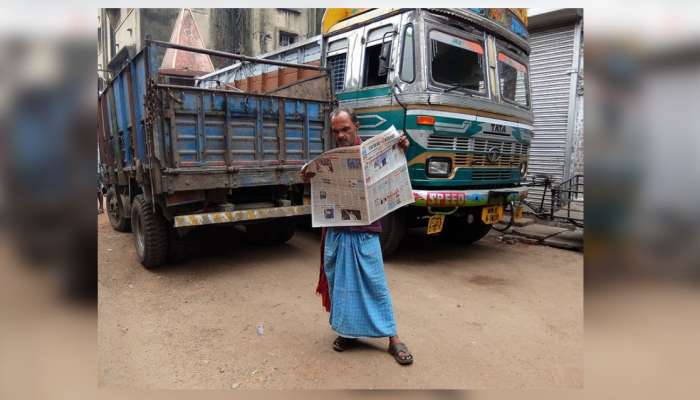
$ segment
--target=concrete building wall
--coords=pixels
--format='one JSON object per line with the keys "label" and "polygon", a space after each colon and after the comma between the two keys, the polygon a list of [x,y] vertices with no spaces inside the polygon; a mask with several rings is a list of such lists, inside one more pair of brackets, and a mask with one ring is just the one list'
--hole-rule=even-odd
{"label": "concrete building wall", "polygon": [[281,39],[283,34],[295,36],[295,41],[300,41],[320,33],[321,17],[324,9],[304,8],[267,8],[265,9],[249,9],[249,22],[247,35],[250,39],[250,45],[247,49],[251,55],[257,55],[271,51],[281,46]]}
{"label": "concrete building wall", "polygon": [[[139,39],[138,50],[140,50],[145,43],[146,38],[150,36],[151,39],[165,41],[169,41],[173,29],[180,9],[141,9],[139,11],[142,28],[142,35]],[[199,23],[198,14],[193,11],[193,14],[197,23]]]}
{"label": "concrete building wall", "polygon": [[[275,8],[261,9],[250,9],[192,8],[192,12],[207,48],[248,55],[256,55],[273,50],[280,46],[281,33],[296,35],[296,40],[302,40],[320,33],[321,20],[324,9],[279,9]],[[101,9],[98,15],[98,25],[101,29],[101,37],[97,39],[102,43],[102,52],[98,51],[98,64],[105,68],[109,62],[120,49],[126,46],[132,46],[134,54],[144,46],[147,35],[156,40],[168,41],[180,9],[120,8],[122,9]],[[211,57],[216,69],[231,64],[229,60]],[[114,44],[110,39],[110,30],[114,39]],[[164,53],[163,49],[159,55],[159,60]]]}
{"label": "concrete building wall", "polygon": [[105,29],[103,26],[104,22],[103,22],[106,17],[103,10],[99,10],[97,18],[97,59],[98,77],[104,78],[104,71],[101,71],[106,68],[107,60],[106,55],[106,51],[104,47],[106,43],[105,36]]}
{"label": "concrete building wall", "polygon": [[140,35],[141,31],[139,25],[138,10],[131,8],[122,9],[121,14],[121,21],[116,25],[115,29],[116,51],[119,51],[122,47],[129,46],[135,46],[136,50],[139,50]]}
{"label": "concrete building wall", "polygon": [[[169,41],[179,13],[179,9],[140,9],[139,11],[142,30],[142,35],[137,46],[137,52],[145,45],[145,40],[149,37],[154,40],[165,41]],[[160,63],[165,53],[166,49],[162,48],[157,48],[157,62]],[[193,16],[199,25],[198,13],[193,11]]]}

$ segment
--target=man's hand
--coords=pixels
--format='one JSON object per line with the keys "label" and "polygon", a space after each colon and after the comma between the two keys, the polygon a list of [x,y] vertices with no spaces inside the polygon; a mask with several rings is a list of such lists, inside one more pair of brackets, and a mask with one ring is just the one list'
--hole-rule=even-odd
{"label": "man's hand", "polygon": [[308,183],[311,178],[315,176],[315,173],[313,172],[307,171],[307,169],[308,165],[307,164],[300,172],[300,174],[302,178],[305,183]]}
{"label": "man's hand", "polygon": [[407,150],[410,144],[410,143],[406,135],[404,134],[403,134],[400,139],[399,143],[398,143],[404,152],[404,154]]}

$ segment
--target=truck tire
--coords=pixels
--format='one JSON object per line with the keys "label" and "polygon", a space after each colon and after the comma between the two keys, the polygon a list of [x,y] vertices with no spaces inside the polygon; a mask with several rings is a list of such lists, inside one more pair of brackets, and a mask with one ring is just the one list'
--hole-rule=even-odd
{"label": "truck tire", "polygon": [[[460,217],[447,217],[445,223],[445,228],[442,233],[443,237],[452,242],[462,244],[471,244],[481,239],[490,231],[492,226],[484,223],[478,216],[477,214],[470,214]],[[469,215],[473,215],[473,219],[472,224],[468,223],[468,219]]]}
{"label": "truck tire", "polygon": [[112,186],[108,191],[106,195],[105,204],[106,209],[109,221],[114,230],[120,232],[130,232],[131,228],[130,219],[125,216],[123,210],[119,205],[115,190]]}
{"label": "truck tire", "polygon": [[295,230],[294,224],[290,222],[269,222],[265,223],[259,223],[246,225],[246,238],[251,243],[259,245],[279,245],[287,242],[294,236]]}
{"label": "truck tire", "polygon": [[382,230],[380,234],[380,241],[383,257],[388,257],[395,253],[404,237],[407,230],[406,211],[402,208],[391,213],[385,216],[381,219]]}
{"label": "truck tire", "polygon": [[163,264],[167,260],[168,250],[168,230],[166,221],[159,213],[154,213],[151,204],[147,202],[143,195],[137,195],[134,199],[132,207],[132,216],[131,221],[134,234],[137,255],[141,263],[145,268],[150,269],[155,268]]}

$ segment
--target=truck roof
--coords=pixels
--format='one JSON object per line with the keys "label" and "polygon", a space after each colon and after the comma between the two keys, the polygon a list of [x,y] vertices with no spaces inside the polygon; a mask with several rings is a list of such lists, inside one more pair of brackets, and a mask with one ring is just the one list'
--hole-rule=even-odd
{"label": "truck roof", "polygon": [[360,8],[356,9],[346,8],[328,8],[324,14],[322,24],[322,33],[325,34],[334,32],[356,24],[360,24],[374,18],[399,10],[398,8],[384,8],[380,9]]}

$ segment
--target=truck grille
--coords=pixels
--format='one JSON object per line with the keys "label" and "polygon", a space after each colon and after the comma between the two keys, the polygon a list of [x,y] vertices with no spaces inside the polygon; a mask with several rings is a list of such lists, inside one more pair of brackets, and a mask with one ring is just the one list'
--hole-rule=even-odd
{"label": "truck grille", "polygon": [[472,173],[472,179],[475,180],[485,181],[496,180],[510,180],[513,174],[511,170],[495,171],[486,171],[474,170]]}
{"label": "truck grille", "polygon": [[526,158],[515,155],[502,155],[495,163],[488,160],[486,154],[478,154],[456,153],[454,157],[454,165],[457,167],[468,167],[472,166],[477,167],[492,167],[499,168],[497,167],[512,168],[519,167],[520,162]]}
{"label": "truck grille", "polygon": [[500,158],[496,162],[492,162],[487,159],[487,155],[483,154],[477,154],[473,156],[471,166],[480,166],[503,167],[517,167],[521,161],[521,157],[514,155],[507,155],[502,154]]}
{"label": "truck grille", "polygon": [[526,156],[530,145],[517,142],[494,139],[478,138],[468,138],[438,135],[430,135],[428,139],[428,149],[433,150],[449,150],[467,152],[488,152],[491,148],[495,147],[503,154],[523,155]]}
{"label": "truck grille", "polygon": [[430,135],[428,139],[428,149],[444,150],[463,151],[469,151],[469,143],[471,139],[464,138],[460,137],[444,136],[438,135]]}
{"label": "truck grille", "polygon": [[473,156],[469,154],[461,153],[457,153],[455,156],[454,161],[454,165],[457,167],[466,167],[471,165],[472,164]]}
{"label": "truck grille", "polygon": [[473,144],[472,151],[479,152],[487,152],[492,148],[497,148],[502,155],[510,154],[517,155],[527,155],[528,145],[525,145],[518,142],[514,142],[490,139],[478,138],[470,138],[469,141]]}
{"label": "truck grille", "polygon": [[[520,162],[527,160],[529,145],[517,142],[488,138],[467,138],[438,135],[430,135],[428,139],[428,150],[446,150],[455,152],[454,161],[454,167],[477,167],[508,168],[508,171],[496,172],[475,172],[472,177],[476,180],[496,180],[511,179],[511,169],[519,167]],[[496,148],[501,156],[494,162],[490,161],[487,156],[490,150]]]}

